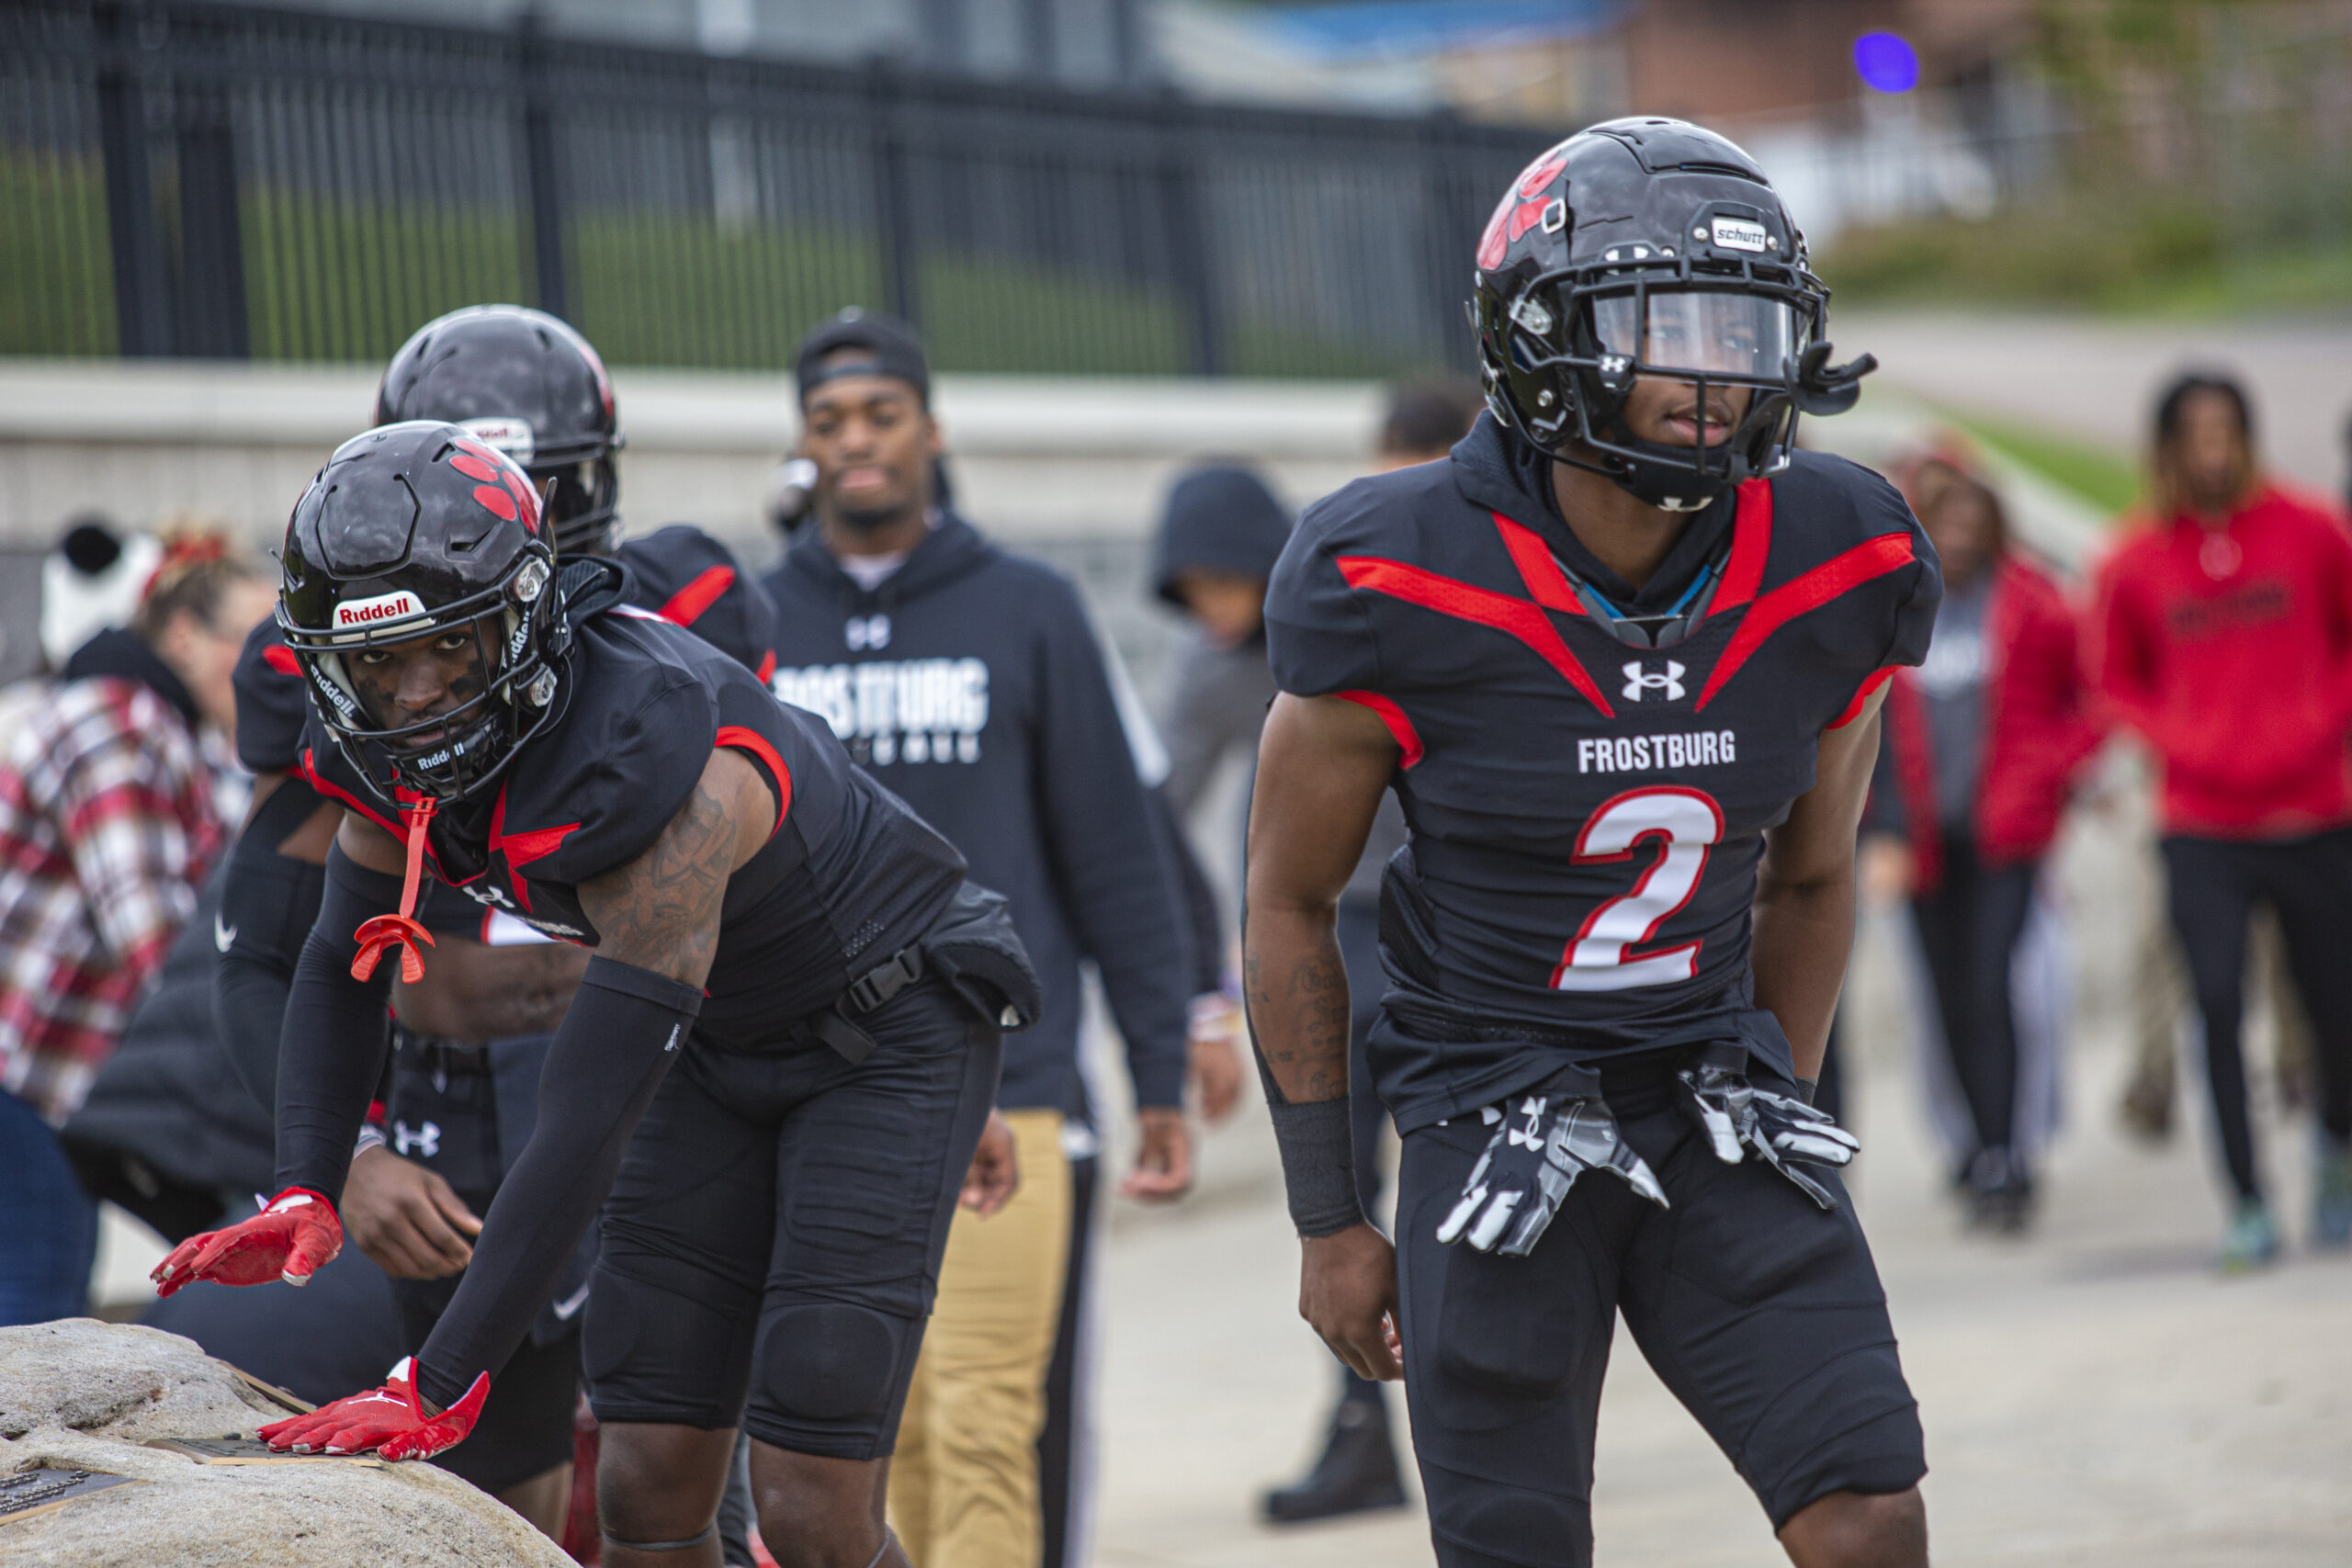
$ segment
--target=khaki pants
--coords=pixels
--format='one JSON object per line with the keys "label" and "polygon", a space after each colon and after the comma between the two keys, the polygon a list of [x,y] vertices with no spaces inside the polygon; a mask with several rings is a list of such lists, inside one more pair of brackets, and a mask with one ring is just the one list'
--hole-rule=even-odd
{"label": "khaki pants", "polygon": [[954,1221],[941,1271],[937,1299],[907,1398],[888,1483],[888,1516],[914,1568],[1036,1568],[1042,1548],[1036,1445],[1045,1416],[1044,1387],[1057,1334],[1071,1220],[1069,1172],[1061,1145],[1062,1114],[1033,1110],[1004,1112],[1016,1140],[1022,1184],[1003,1211],[985,1220],[960,1209]]}

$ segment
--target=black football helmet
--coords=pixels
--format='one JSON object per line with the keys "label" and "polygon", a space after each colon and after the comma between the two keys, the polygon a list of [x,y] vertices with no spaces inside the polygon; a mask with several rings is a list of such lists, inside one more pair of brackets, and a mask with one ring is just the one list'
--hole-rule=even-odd
{"label": "black football helmet", "polygon": [[[455,423],[410,421],[379,427],[344,443],[298,501],[285,537],[278,623],[308,680],[322,718],[347,759],[388,797],[429,796],[445,803],[468,797],[499,776],[520,745],[558,714],[568,628],[553,581],[556,558],[541,520],[538,497],[520,466]],[[483,691],[448,713],[401,727],[368,711],[345,662],[369,649],[439,633],[471,635],[485,679]]]}
{"label": "black football helmet", "polygon": [[396,353],[381,381],[375,416],[379,424],[417,420],[447,421],[463,426],[478,439],[516,459],[542,490],[553,481],[545,510],[560,555],[607,554],[619,543],[617,474],[612,455],[622,446],[610,380],[595,350],[571,325],[543,311],[510,305],[486,305],[458,310],[426,323]]}
{"label": "black football helmet", "polygon": [[[1598,124],[1559,143],[1526,168],[1495,210],[1480,243],[1471,314],[1488,406],[1505,425],[1556,459],[1606,474],[1647,503],[1680,512],[1702,508],[1728,487],[1786,466],[1798,412],[1829,415],[1851,407],[1872,357],[1831,368],[1825,333],[1828,290],[1808,269],[1804,239],[1759,165],[1729,140],[1681,120],[1632,117]],[[1623,418],[1635,378],[1647,376],[1696,383],[1702,403],[1710,388],[1751,388],[1747,413],[1722,442],[1685,446],[1637,440]]]}

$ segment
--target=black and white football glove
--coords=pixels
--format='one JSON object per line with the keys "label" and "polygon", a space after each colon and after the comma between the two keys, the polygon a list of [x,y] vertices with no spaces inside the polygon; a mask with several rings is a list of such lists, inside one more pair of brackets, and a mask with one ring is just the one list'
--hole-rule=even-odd
{"label": "black and white football glove", "polygon": [[1739,1164],[1749,1149],[1810,1196],[1824,1210],[1835,1210],[1837,1201],[1826,1189],[1791,1162],[1803,1161],[1835,1167],[1846,1167],[1860,1149],[1859,1140],[1823,1111],[1797,1100],[1754,1088],[1741,1072],[1702,1063],[1677,1074],[1691,1096],[1691,1109],[1709,1135],[1716,1156],[1725,1164]]}
{"label": "black and white football glove", "polygon": [[1613,1114],[1600,1099],[1535,1093],[1523,1098],[1507,1114],[1490,1106],[1484,1114],[1498,1129],[1469,1176],[1461,1199],[1435,1234],[1442,1245],[1465,1238],[1473,1248],[1514,1257],[1527,1255],[1545,1230],[1578,1176],[1590,1169],[1605,1169],[1664,1209],[1669,1206],[1662,1187],[1643,1158],[1625,1143]]}

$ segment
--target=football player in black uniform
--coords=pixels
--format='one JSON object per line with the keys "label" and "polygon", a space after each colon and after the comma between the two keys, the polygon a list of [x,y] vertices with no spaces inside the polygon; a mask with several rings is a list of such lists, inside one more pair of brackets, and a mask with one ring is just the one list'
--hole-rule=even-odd
{"label": "football player in black uniform", "polygon": [[[394,993],[397,1031],[382,1129],[364,1132],[342,1214],[353,1240],[392,1275],[412,1348],[421,1344],[450,1298],[502,1175],[528,1137],[547,1043],[578,985],[586,955],[456,891],[443,886],[425,894],[420,919],[437,936],[440,962]],[[522,464],[540,495],[557,556],[613,555],[629,568],[628,600],[679,623],[765,679],[775,667],[775,614],[766,594],[716,539],[684,524],[621,542],[616,453],[622,444],[610,379],[592,345],[557,317],[495,304],[453,311],[421,327],[390,361],[379,391],[377,423],[436,418],[458,424]],[[319,877],[342,807],[295,778],[309,702],[295,658],[272,620],[254,629],[238,669],[240,760],[260,778],[254,830],[240,840],[221,929],[237,934],[221,966],[222,1034],[264,1107],[270,1107],[284,993],[318,906]],[[578,1377],[577,1330],[594,1251],[585,1246],[497,1386],[470,1440],[439,1461],[556,1535],[567,1508]]]}
{"label": "football player in black uniform", "polygon": [[159,1286],[305,1278],[341,1246],[336,1202],[385,1051],[380,1023],[390,970],[418,978],[435,941],[414,917],[422,875],[484,891],[534,929],[594,950],[547,1059],[535,1129],[492,1204],[463,1280],[423,1348],[380,1388],[264,1432],[280,1446],[424,1458],[464,1438],[609,1191],[584,1348],[592,1400],[605,1427],[599,1510],[612,1565],[716,1563],[713,1521],[739,1418],[752,1433],[753,1486],[771,1543],[789,1563],[903,1562],[882,1528],[883,1471],[952,1213],[989,1108],[1004,1027],[1034,1016],[1036,987],[998,898],[967,885],[956,852],[854,767],[824,722],[775,702],[752,673],[660,616],[621,604],[626,573],[607,560],[557,561],[523,470],[457,426],[422,422],[383,427],[345,444],[298,505],[287,536],[280,623],[314,697],[302,766],[312,786],[346,807],[289,1000],[276,1082],[281,1191],[260,1216],[187,1243],[156,1270]]}
{"label": "football player in black uniform", "polygon": [[[1922,1437],[1870,1253],[1838,1175],[1856,1144],[1806,1102],[1850,946],[1854,847],[1886,672],[1921,659],[1940,586],[1932,553],[1895,491],[1862,468],[1793,448],[1794,414],[1850,407],[1864,363],[1830,367],[1820,287],[1790,216],[1753,160],[1723,138],[1675,120],[1622,119],[1570,138],[1528,168],[1497,209],[1479,251],[1474,311],[1490,411],[1446,460],[1356,482],[1309,510],[1276,570],[1266,611],[1278,695],[1268,719],[1251,818],[1245,980],[1304,1257],[1301,1313],[1361,1375],[1405,1381],[1438,1560],[1450,1567],[1589,1563],[1594,1423],[1617,1313],[1656,1371],[1727,1452],[1800,1565],[1925,1563]],[[1401,797],[1411,834],[1385,874],[1381,949],[1389,984],[1368,1057],[1404,1142],[1395,1247],[1363,1219],[1348,1159],[1348,994],[1332,912],[1385,788]]]}

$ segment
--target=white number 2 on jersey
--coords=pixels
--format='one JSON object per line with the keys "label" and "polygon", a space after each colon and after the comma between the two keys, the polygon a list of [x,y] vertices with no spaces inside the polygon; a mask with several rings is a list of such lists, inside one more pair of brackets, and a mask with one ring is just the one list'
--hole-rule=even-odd
{"label": "white number 2 on jersey", "polygon": [[1633,952],[1690,899],[1697,887],[1712,847],[1721,840],[1724,829],[1721,808],[1712,797],[1695,789],[1668,786],[1628,791],[1607,801],[1585,822],[1573,856],[1579,864],[1633,862],[1649,840],[1656,840],[1657,855],[1630,891],[1599,904],[1568,943],[1551,983],[1558,990],[1577,992],[1616,990],[1687,980],[1694,975],[1701,942],[1695,941],[1651,953]]}

